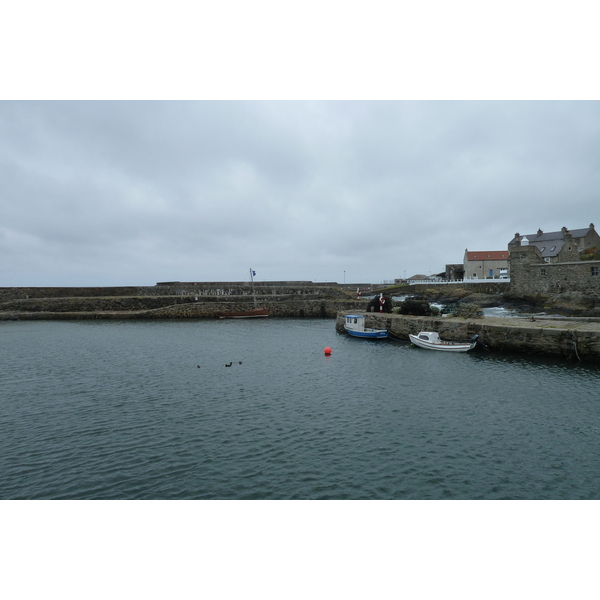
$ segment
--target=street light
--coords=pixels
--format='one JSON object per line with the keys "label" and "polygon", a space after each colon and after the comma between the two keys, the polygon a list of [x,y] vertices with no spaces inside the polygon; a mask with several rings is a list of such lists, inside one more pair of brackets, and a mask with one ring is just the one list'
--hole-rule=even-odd
{"label": "street light", "polygon": [[344,269],[344,286],[346,282],[345,280],[345,276],[346,272]]}

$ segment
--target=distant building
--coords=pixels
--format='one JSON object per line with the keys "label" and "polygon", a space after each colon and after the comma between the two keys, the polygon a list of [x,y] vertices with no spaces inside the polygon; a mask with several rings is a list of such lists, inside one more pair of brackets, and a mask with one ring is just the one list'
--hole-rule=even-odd
{"label": "distant building", "polygon": [[519,246],[533,245],[540,251],[543,261],[549,263],[577,261],[580,255],[593,248],[600,248],[600,237],[595,230],[593,223],[590,223],[589,228],[569,230],[564,226],[560,231],[545,233],[540,229],[534,234],[529,234],[521,236],[518,232],[508,244],[509,249]]}
{"label": "distant building", "polygon": [[510,253],[511,291],[518,294],[578,292],[597,295],[600,291],[600,260],[593,260],[594,250],[600,248],[600,237],[595,230],[594,225],[590,224],[588,228],[568,231],[564,226],[559,232],[544,233],[539,229],[537,233],[522,236],[517,233],[509,245]]}
{"label": "distant building", "polygon": [[464,278],[464,264],[447,264],[445,271],[445,280],[450,281],[462,281]]}
{"label": "distant building", "polygon": [[463,265],[464,279],[496,279],[508,277],[508,264],[509,254],[508,250],[494,251],[469,251],[466,248],[464,256]]}

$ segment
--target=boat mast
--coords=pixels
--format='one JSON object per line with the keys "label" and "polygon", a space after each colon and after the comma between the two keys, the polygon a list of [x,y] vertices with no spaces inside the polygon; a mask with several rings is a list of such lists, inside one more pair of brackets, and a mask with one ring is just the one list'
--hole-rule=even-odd
{"label": "boat mast", "polygon": [[253,278],[253,272],[251,267],[250,269],[250,274],[253,298],[254,304],[255,309],[257,305],[255,293]]}

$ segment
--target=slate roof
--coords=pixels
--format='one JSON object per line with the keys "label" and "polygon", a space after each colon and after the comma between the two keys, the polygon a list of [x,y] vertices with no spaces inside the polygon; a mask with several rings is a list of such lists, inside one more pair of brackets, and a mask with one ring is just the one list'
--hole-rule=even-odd
{"label": "slate roof", "polygon": [[[557,255],[564,246],[564,232],[562,231],[528,234],[524,235],[522,244],[526,237],[530,245],[535,245],[541,251],[542,257],[553,257]],[[585,228],[583,229],[577,229],[569,230],[573,239],[584,237],[588,232],[590,228]]]}
{"label": "slate roof", "polygon": [[[551,241],[554,240],[559,241],[563,241],[564,231],[558,231],[556,232],[544,232],[540,234],[535,233],[533,234],[527,234],[523,236],[528,238],[529,242],[537,245],[538,243]],[[579,229],[569,230],[573,238],[580,238],[585,236],[589,231],[589,227],[584,229]]]}

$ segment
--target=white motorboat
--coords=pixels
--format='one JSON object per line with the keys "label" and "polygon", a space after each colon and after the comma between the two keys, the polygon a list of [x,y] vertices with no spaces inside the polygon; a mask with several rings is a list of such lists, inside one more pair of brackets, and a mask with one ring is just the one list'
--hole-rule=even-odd
{"label": "white motorboat", "polygon": [[409,334],[409,339],[413,344],[422,348],[450,352],[465,352],[473,349],[478,344],[478,336],[476,335],[468,342],[454,342],[442,340],[437,332],[430,332],[422,331],[417,335]]}

